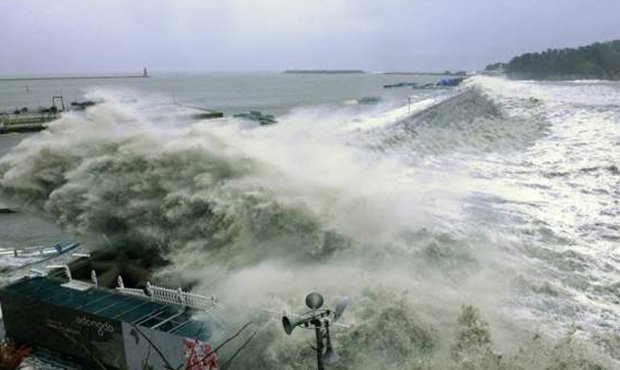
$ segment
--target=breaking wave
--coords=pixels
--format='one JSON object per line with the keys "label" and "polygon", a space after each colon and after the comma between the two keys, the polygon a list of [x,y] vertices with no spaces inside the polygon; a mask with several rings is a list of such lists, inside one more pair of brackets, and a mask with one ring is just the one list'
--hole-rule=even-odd
{"label": "breaking wave", "polygon": [[405,151],[404,155],[430,156],[444,155],[456,152],[460,153],[501,152],[511,151],[532,144],[546,132],[547,124],[542,113],[541,101],[533,97],[523,98],[492,96],[480,86],[473,85],[454,96],[450,97],[431,107],[415,113],[403,119],[378,133],[379,139],[378,147],[383,150],[398,150]]}
{"label": "breaking wave", "polygon": [[329,301],[348,294],[354,302],[345,318],[351,329],[334,329],[334,341],[345,360],[335,368],[382,369],[551,369],[612,368],[619,354],[604,347],[617,348],[618,339],[601,333],[597,347],[581,332],[559,324],[557,332],[536,331],[537,321],[515,316],[528,305],[515,307],[515,285],[529,267],[520,237],[502,222],[513,216],[496,207],[497,194],[481,194],[483,180],[471,165],[491,156],[511,155],[532,146],[548,134],[548,103],[529,96],[500,95],[482,79],[453,96],[407,117],[350,131],[360,123],[343,113],[299,111],[268,127],[255,127],[232,119],[184,124],[171,117],[153,120],[151,104],[123,102],[113,94],[97,92],[106,102],[81,113],[67,114],[41,134],[28,138],[0,160],[0,188],[3,199],[20,208],[52,215],[68,232],[91,241],[93,248],[104,240],[117,247],[142,249],[167,261],[155,276],[169,285],[191,282],[199,292],[217,294],[227,307],[232,323],[255,319],[260,334],[236,361],[236,368],[307,369],[313,356],[302,333],[287,338],[279,326],[279,318],[261,312],[261,308],[299,310],[308,291],[322,291]]}

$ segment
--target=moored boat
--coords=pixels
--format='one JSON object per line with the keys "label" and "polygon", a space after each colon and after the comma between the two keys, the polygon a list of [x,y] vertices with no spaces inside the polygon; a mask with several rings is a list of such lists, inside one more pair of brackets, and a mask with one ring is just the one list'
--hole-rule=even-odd
{"label": "moored boat", "polygon": [[258,122],[262,125],[266,125],[276,123],[277,121],[273,115],[269,114],[264,114],[259,111],[253,110],[248,113],[244,113],[236,114],[233,117],[245,119],[254,121]]}

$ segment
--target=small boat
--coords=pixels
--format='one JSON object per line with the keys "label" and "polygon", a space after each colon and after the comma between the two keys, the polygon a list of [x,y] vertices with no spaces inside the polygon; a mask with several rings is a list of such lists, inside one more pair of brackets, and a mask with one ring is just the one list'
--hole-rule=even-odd
{"label": "small boat", "polygon": [[225,117],[224,116],[223,112],[211,109],[196,106],[192,106],[184,104],[176,103],[175,101],[174,105],[179,107],[188,108],[195,111],[188,115],[190,119],[195,120],[212,119]]}
{"label": "small boat", "polygon": [[263,112],[253,110],[248,113],[244,113],[236,114],[233,117],[246,119],[258,122],[262,125],[272,124],[277,122],[274,115],[266,114],[261,113]]}
{"label": "small boat", "polygon": [[465,79],[462,77],[454,78],[450,78],[446,77],[441,79],[436,82],[436,86],[447,87],[454,87],[460,85]]}
{"label": "small boat", "polygon": [[26,269],[43,262],[49,261],[79,247],[79,243],[68,241],[64,241],[48,246],[36,246],[17,249],[0,249],[0,264],[2,267],[2,273],[4,274]]}
{"label": "small boat", "polygon": [[85,101],[74,101],[70,103],[71,107],[76,110],[84,110],[89,107],[93,106],[97,104],[98,103],[92,100],[87,100]]}
{"label": "small boat", "polygon": [[443,78],[433,83],[429,83],[422,85],[418,85],[412,89],[422,89],[441,90],[458,86],[466,79],[462,78]]}
{"label": "small boat", "polygon": [[413,82],[399,82],[395,84],[389,84],[383,85],[383,88],[390,88],[409,87],[416,87],[417,85],[417,83]]}
{"label": "small boat", "polygon": [[366,96],[368,97],[363,97],[357,100],[358,104],[377,104],[380,100],[380,98],[378,97]]}
{"label": "small boat", "polygon": [[47,247],[41,246],[27,247],[20,249],[0,249],[0,256],[5,256],[7,255],[15,257],[27,257],[25,258],[33,257],[55,255],[61,254],[69,251],[78,247],[80,244],[67,241],[63,241]]}
{"label": "small boat", "polygon": [[436,87],[437,86],[433,83],[426,83],[426,84],[419,86],[418,87],[418,88],[423,89],[431,89]]}

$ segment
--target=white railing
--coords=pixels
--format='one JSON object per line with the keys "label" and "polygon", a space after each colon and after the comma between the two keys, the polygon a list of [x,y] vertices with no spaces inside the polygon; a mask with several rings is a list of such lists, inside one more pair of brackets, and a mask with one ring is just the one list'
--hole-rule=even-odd
{"label": "white railing", "polygon": [[217,302],[214,296],[208,297],[186,292],[185,292],[180,288],[176,290],[152,285],[148,281],[146,285],[146,289],[126,288],[120,275],[118,276],[118,287],[115,289],[121,293],[136,296],[158,302],[169,304],[173,304],[206,311],[213,311],[217,306]]}

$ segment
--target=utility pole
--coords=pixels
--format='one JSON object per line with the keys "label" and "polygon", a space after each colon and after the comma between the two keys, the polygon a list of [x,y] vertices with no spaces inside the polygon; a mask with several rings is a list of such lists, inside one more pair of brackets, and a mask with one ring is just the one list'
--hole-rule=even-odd
{"label": "utility pole", "polygon": [[317,348],[316,346],[317,362],[318,370],[324,370],[323,359],[322,361],[323,351],[323,337],[322,339],[323,334],[320,326],[317,326],[315,329]]}

